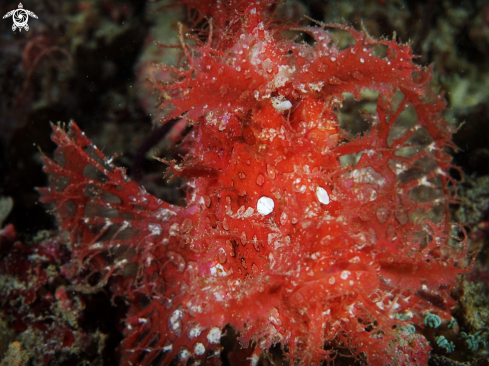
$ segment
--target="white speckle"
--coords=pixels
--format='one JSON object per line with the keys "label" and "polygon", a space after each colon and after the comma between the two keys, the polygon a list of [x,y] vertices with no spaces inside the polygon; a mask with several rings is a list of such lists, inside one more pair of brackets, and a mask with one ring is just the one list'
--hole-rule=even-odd
{"label": "white speckle", "polygon": [[280,217],[280,222],[283,226],[284,225],[287,223],[287,218],[288,220],[287,214],[284,212],[283,211]]}
{"label": "white speckle", "polygon": [[173,331],[178,331],[181,327],[181,319],[183,318],[183,314],[182,310],[176,309],[172,314],[170,318],[170,322],[171,328]]}
{"label": "white speckle", "polygon": [[218,302],[222,302],[224,299],[224,297],[222,291],[216,291],[215,293],[214,291],[214,296]]}
{"label": "white speckle", "polygon": [[[103,249],[103,247],[102,243],[97,242],[95,243],[91,246],[90,245],[90,249]],[[50,259],[45,259],[48,260]]]}
{"label": "white speckle", "polygon": [[259,355],[255,354],[254,354],[250,357],[246,359],[249,361],[250,361],[251,366],[255,366],[257,365],[260,358]]}
{"label": "white speckle", "polygon": [[344,280],[347,280],[349,276],[352,273],[349,271],[345,270],[340,274],[340,278]]}
{"label": "white speckle", "polygon": [[151,223],[149,225],[148,223],[148,228],[151,233],[154,237],[158,237],[161,235],[162,231],[162,229],[160,225],[159,224]]}
{"label": "white speckle", "polygon": [[147,321],[147,319],[143,318],[139,318],[138,321],[140,323],[146,323]]}
{"label": "white speckle", "polygon": [[170,228],[169,231],[169,235],[172,236],[177,236],[179,233],[179,224],[177,223],[173,223]]}
{"label": "white speckle", "polygon": [[330,203],[330,199],[327,191],[323,188],[319,186],[318,186],[316,190],[316,194],[319,201],[319,202],[324,204],[327,205]]}
{"label": "white speckle", "polygon": [[282,100],[278,98],[271,98],[272,103],[274,108],[279,111],[284,111],[289,109],[292,107],[292,103],[290,101],[286,100]]}
{"label": "white speckle", "polygon": [[276,318],[272,316],[269,317],[270,322],[271,322],[276,325],[282,325],[282,323],[280,319],[278,318]]}
{"label": "white speckle", "polygon": [[336,61],[336,57],[331,57],[331,61],[334,61],[332,62]]}
{"label": "white speckle", "polygon": [[201,302],[197,303],[194,302],[198,302],[194,299],[191,299],[191,300],[187,302],[187,307],[190,312],[198,313],[202,313],[203,309],[203,305]]}
{"label": "white speckle", "polygon": [[199,324],[194,324],[196,325],[192,326],[188,329],[188,337],[189,339],[193,339],[199,336],[200,336],[201,332],[202,332],[203,328],[201,328]]}
{"label": "white speckle", "polygon": [[199,342],[197,342],[194,347],[194,354],[199,356],[205,353],[205,348],[203,344]]}
{"label": "white speckle", "polygon": [[245,206],[241,206],[234,216],[232,217],[235,217],[239,219],[246,218],[252,216],[255,212],[256,211],[252,208],[254,207],[248,207],[245,212]]}
{"label": "white speckle", "polygon": [[332,275],[332,277],[330,277],[328,281],[329,283],[329,284],[333,285],[335,283],[335,279]]}
{"label": "white speckle", "polygon": [[369,196],[370,201],[374,201],[377,197],[377,192],[374,190],[372,190],[370,194],[370,198]]}
{"label": "white speckle", "polygon": [[317,91],[319,92],[321,91],[324,84],[324,83],[320,81],[321,82],[314,83],[310,83],[308,84],[309,88],[313,91]]}
{"label": "white speckle", "polygon": [[173,347],[173,346],[171,343],[170,345],[164,346],[162,350],[165,352],[171,351]]}
{"label": "white speckle", "polygon": [[269,253],[270,267],[271,270],[274,266],[276,262],[274,257],[272,253]]}
{"label": "white speckle", "polygon": [[181,273],[185,270],[186,264],[185,260],[182,255],[173,251],[167,251],[166,256],[172,264],[173,263],[177,268],[177,272]]}
{"label": "white speckle", "polygon": [[268,244],[272,244],[272,242],[273,242],[275,238],[279,236],[279,234],[275,233],[269,233],[268,236]]}
{"label": "white speckle", "polygon": [[363,58],[360,58],[360,62],[363,63],[365,62]]}
{"label": "white speckle", "polygon": [[221,335],[221,331],[219,328],[215,327],[213,327],[209,332],[207,336],[208,341],[212,344],[219,344],[220,342]]}
{"label": "white speckle", "polygon": [[359,263],[361,260],[359,256],[357,256],[349,260],[350,263]]}
{"label": "white speckle", "polygon": [[182,348],[179,352],[179,357],[180,361],[185,361],[189,359],[191,355],[190,351],[185,348]]}
{"label": "white speckle", "polygon": [[265,196],[263,196],[258,200],[257,205],[257,212],[264,216],[269,214],[273,211],[274,207],[274,203],[273,199]]}
{"label": "white speckle", "polygon": [[228,274],[225,270],[223,266],[220,264],[216,264],[216,265],[210,268],[211,275],[216,276],[227,276]]}

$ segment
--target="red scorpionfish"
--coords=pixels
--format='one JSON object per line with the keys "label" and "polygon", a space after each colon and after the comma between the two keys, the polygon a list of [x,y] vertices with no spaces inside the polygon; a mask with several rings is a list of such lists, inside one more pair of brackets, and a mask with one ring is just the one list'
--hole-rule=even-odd
{"label": "red scorpionfish", "polygon": [[[430,89],[431,71],[414,64],[412,49],[393,40],[377,40],[346,25],[323,25],[298,29],[312,38],[310,44],[286,38],[284,28],[271,20],[268,1],[199,1],[194,5],[207,22],[206,40],[190,34],[190,40],[181,34],[182,56],[180,67],[162,67],[172,79],[154,83],[164,97],[165,121],[184,117],[192,130],[185,138],[186,155],[181,163],[169,162],[168,172],[186,180],[186,203],[182,208],[159,200],[130,180],[122,169],[113,165],[72,122],[67,132],[60,126],[54,128],[53,140],[58,144],[54,160],[44,157],[45,171],[51,175],[50,187],[41,190],[42,201],[54,204],[61,229],[70,231],[73,262],[64,271],[73,282],[89,287],[88,279],[95,274],[100,278],[94,289],[108,285],[115,296],[125,296],[130,304],[121,351],[121,365],[219,364],[224,326],[234,327],[242,347],[249,349],[244,361],[255,366],[262,352],[277,344],[294,364],[317,365],[344,354],[363,359],[370,365],[426,365],[431,347],[422,333],[427,312],[446,322],[451,321],[449,291],[457,275],[467,267],[465,240],[450,237],[455,228],[449,220],[450,186],[455,184],[449,174],[452,127],[441,118],[446,102]],[[348,100],[359,104],[367,95],[374,96],[373,107],[362,112],[369,125],[363,133],[353,135],[344,122],[342,104]],[[328,29],[349,32],[355,44],[340,50]]]}

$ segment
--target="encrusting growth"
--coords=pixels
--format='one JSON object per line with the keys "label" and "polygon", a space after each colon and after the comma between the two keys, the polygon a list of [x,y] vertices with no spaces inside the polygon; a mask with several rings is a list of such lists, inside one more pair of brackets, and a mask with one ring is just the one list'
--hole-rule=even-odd
{"label": "encrusting growth", "polygon": [[[282,29],[268,17],[268,2],[231,1],[227,3],[218,2],[196,2],[195,6],[209,22],[206,42],[190,34],[190,43],[181,35],[183,55],[181,67],[166,67],[171,80],[153,82],[165,98],[166,120],[183,117],[193,129],[183,142],[188,151],[182,163],[169,162],[168,172],[186,179],[187,201],[183,208],[160,201],[129,180],[122,169],[115,167],[72,122],[68,131],[54,126],[53,139],[58,145],[54,161],[44,157],[45,171],[52,176],[49,188],[41,190],[42,201],[55,204],[61,228],[71,232],[72,265],[67,270],[73,281],[85,285],[87,273],[100,275],[98,286],[109,285],[114,294],[126,296],[131,302],[122,349],[123,365],[165,365],[175,358],[179,364],[219,364],[221,331],[228,324],[237,330],[242,347],[250,347],[250,362],[255,365],[261,352],[280,342],[287,357],[304,365],[316,365],[346,353],[367,358],[369,365],[425,365],[431,348],[423,336],[414,332],[424,327],[425,313],[435,314],[444,322],[451,321],[449,291],[457,275],[467,267],[464,239],[451,238],[452,226],[448,213],[451,158],[448,153],[453,129],[440,117],[446,103],[429,88],[431,71],[412,64],[412,49],[393,40],[376,40],[347,26],[331,24],[297,30],[313,37],[312,45],[284,38]],[[368,113],[369,127],[363,134],[351,136],[339,117],[342,102],[350,95],[359,102],[366,92],[377,95],[376,109]],[[327,29],[346,31],[352,35],[356,44],[340,51]]]}

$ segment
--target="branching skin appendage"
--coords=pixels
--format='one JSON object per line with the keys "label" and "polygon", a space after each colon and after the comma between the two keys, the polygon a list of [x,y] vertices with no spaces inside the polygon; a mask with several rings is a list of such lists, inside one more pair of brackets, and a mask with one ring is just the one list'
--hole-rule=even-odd
{"label": "branching skin appendage", "polygon": [[[227,324],[237,329],[242,347],[253,347],[249,362],[255,365],[261,352],[280,342],[287,357],[303,365],[317,365],[345,352],[366,358],[369,365],[403,364],[426,365],[431,347],[418,330],[424,328],[426,315],[431,314],[430,323],[451,321],[449,291],[457,275],[465,271],[468,262],[464,236],[454,241],[447,207],[454,198],[449,193],[451,158],[446,148],[454,148],[450,138],[454,130],[440,117],[446,102],[429,88],[431,70],[414,65],[410,46],[387,40],[376,40],[343,24],[302,29],[314,38],[314,46],[285,39],[267,16],[268,3],[238,1],[210,10],[202,6],[201,13],[214,19],[206,43],[195,39],[191,46],[182,35],[183,67],[167,67],[174,81],[154,83],[167,98],[161,107],[167,109],[166,122],[184,115],[194,129],[184,140],[189,152],[181,164],[170,162],[169,173],[187,180],[187,206],[177,207],[158,200],[129,180],[122,169],[116,168],[72,122],[67,130],[54,126],[53,140],[59,145],[54,161],[44,157],[45,171],[52,176],[50,187],[42,190],[42,201],[55,204],[61,228],[70,231],[73,261],[66,274],[83,285],[82,270],[101,274],[100,286],[109,285],[114,294],[127,297],[131,305],[126,322],[126,337],[121,347],[124,365],[168,365],[174,358],[180,364],[219,364],[221,331]],[[353,137],[341,123],[340,106],[349,95],[359,102],[367,92],[377,96],[376,107],[369,112],[369,130]],[[326,27],[350,32],[356,44],[340,51]]]}

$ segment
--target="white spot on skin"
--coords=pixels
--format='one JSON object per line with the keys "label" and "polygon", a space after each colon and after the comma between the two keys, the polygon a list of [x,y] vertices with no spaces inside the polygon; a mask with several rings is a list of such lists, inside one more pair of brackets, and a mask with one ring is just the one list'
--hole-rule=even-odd
{"label": "white spot on skin", "polygon": [[[104,247],[102,243],[96,243],[98,242],[94,243],[91,247],[90,245],[90,249],[94,249],[96,250],[105,248]],[[48,260],[50,260],[46,258],[46,262]]]}
{"label": "white spot on skin", "polygon": [[320,203],[327,205],[330,203],[330,199],[327,191],[323,188],[319,186],[318,186],[316,190],[316,195]]}
{"label": "white spot on skin", "polygon": [[176,212],[170,210],[165,208],[161,208],[154,214],[155,218],[156,218],[162,221],[168,221],[172,216],[176,215]]}
{"label": "white spot on skin", "polygon": [[221,331],[219,328],[215,327],[213,327],[209,332],[207,336],[208,341],[212,344],[219,344],[220,342],[221,335]]}
{"label": "white spot on skin", "polygon": [[243,215],[243,218],[249,217],[249,216],[253,215],[254,211],[254,209],[250,207],[248,207]]}
{"label": "white spot on skin", "polygon": [[292,107],[292,103],[290,101],[286,100],[282,100],[278,98],[272,98],[272,103],[274,108],[279,111],[284,111],[289,109]]}
{"label": "white spot on skin", "polygon": [[283,212],[280,217],[280,222],[283,226],[284,225],[287,223],[287,218],[288,220],[287,214],[284,212]]}
{"label": "white spot on skin", "polygon": [[172,236],[177,236],[179,233],[179,224],[177,223],[173,223],[175,224],[172,224],[169,230],[169,235]]}
{"label": "white spot on skin", "polygon": [[173,331],[177,331],[181,326],[181,320],[183,317],[183,313],[181,310],[177,309],[172,314],[170,318],[170,324]]}
{"label": "white spot on skin", "polygon": [[263,196],[258,200],[257,205],[257,212],[264,216],[269,214],[273,211],[274,207],[274,203],[273,199],[265,196]]}
{"label": "white spot on skin", "polygon": [[198,356],[203,355],[205,352],[205,348],[203,344],[199,342],[197,342],[194,347],[194,354]]}
{"label": "white spot on skin", "polygon": [[324,84],[324,83],[320,81],[321,82],[313,83],[309,83],[308,85],[311,90],[314,91],[320,92],[321,91]]}
{"label": "white spot on skin", "polygon": [[211,275],[216,276],[227,276],[228,274],[225,270],[223,266],[220,264],[216,264],[216,265],[210,268]]}
{"label": "white spot on skin", "polygon": [[222,291],[216,291],[218,292],[214,292],[214,296],[218,302],[222,302],[225,299],[223,294]]}
{"label": "white spot on skin", "polygon": [[270,267],[271,270],[274,266],[276,262],[274,257],[272,253],[269,253]]}
{"label": "white spot on skin", "polygon": [[187,308],[192,312],[197,313],[202,313],[203,309],[202,304],[193,304],[190,300],[187,304]]}
{"label": "white spot on skin", "polygon": [[166,256],[170,261],[172,263],[177,267],[177,272],[181,273],[185,270],[186,264],[184,259],[182,255],[173,251],[168,251],[166,255]]}
{"label": "white spot on skin", "polygon": [[269,319],[273,324],[277,325],[281,325],[282,323],[280,319],[278,318],[276,318],[272,316],[270,316]]}
{"label": "white spot on skin", "polygon": [[196,325],[191,327],[188,331],[188,335],[189,339],[193,339],[199,336],[200,336],[201,333],[203,329],[198,324]]}
{"label": "white spot on skin", "polygon": [[333,285],[335,283],[335,279],[332,275],[332,277],[330,277],[328,281],[329,283],[329,284]]}
{"label": "white spot on skin", "polygon": [[189,359],[191,355],[190,351],[185,348],[182,348],[179,352],[179,357],[180,361],[185,361]]}
{"label": "white spot on skin", "polygon": [[255,366],[257,365],[260,358],[259,359],[259,355],[255,354],[254,354],[250,357],[246,359],[250,361],[251,366]]}
{"label": "white spot on skin", "polygon": [[349,276],[352,273],[349,271],[345,270],[340,274],[340,278],[344,280],[347,280]]}
{"label": "white spot on skin", "polygon": [[273,242],[275,238],[279,236],[279,234],[275,233],[269,233],[267,238],[268,244],[272,244],[272,242]]}
{"label": "white spot on skin", "polygon": [[160,225],[159,224],[151,223],[149,225],[148,223],[148,228],[151,233],[154,237],[158,237],[161,235],[162,231],[162,229]]}

